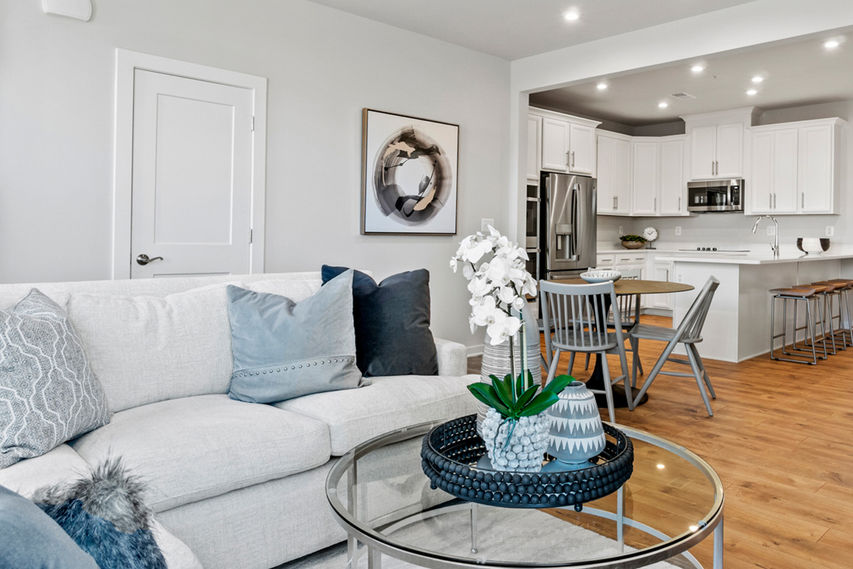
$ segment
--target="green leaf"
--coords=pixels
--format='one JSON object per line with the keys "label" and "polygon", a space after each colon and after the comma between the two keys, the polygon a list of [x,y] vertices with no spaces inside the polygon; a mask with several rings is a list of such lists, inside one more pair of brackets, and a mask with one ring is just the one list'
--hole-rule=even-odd
{"label": "green leaf", "polygon": [[491,376],[492,380],[492,384],[496,393],[500,400],[506,407],[511,408],[515,402],[512,393],[512,378],[509,374],[502,380],[493,375]]}
{"label": "green leaf", "polygon": [[558,401],[559,401],[559,397],[553,393],[547,392],[541,392],[522,410],[519,416],[530,416],[538,414],[544,411]]}
{"label": "green leaf", "polygon": [[516,382],[515,394],[516,400],[518,399],[525,389],[524,382],[524,374],[519,372]]}
{"label": "green leaf", "polygon": [[477,382],[469,385],[467,387],[474,397],[484,404],[497,410],[502,416],[506,417],[512,414],[511,410],[501,402],[492,386],[481,382]]}
{"label": "green leaf", "polygon": [[535,385],[525,390],[518,398],[517,405],[519,409],[524,409],[527,405],[535,396],[539,388]]}
{"label": "green leaf", "polygon": [[543,392],[549,392],[558,395],[571,383],[576,380],[571,376],[563,374],[555,377],[543,388]]}

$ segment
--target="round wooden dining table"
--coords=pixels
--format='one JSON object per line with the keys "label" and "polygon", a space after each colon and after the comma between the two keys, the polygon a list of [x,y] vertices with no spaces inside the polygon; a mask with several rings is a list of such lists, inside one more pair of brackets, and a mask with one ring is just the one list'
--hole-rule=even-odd
{"label": "round wooden dining table", "polygon": [[[640,296],[646,294],[664,294],[690,291],[694,289],[693,285],[669,281],[662,281],[635,279],[621,279],[614,282],[615,295],[637,295],[635,303],[639,317]],[[601,360],[602,354],[597,352],[594,369],[586,384],[589,389],[596,390],[604,390],[604,380]],[[614,407],[628,407],[628,403],[623,386],[618,384],[612,386]],[[549,282],[564,284],[590,284],[580,278],[569,278],[567,279],[549,279]],[[601,407],[606,407],[606,399],[604,393],[595,393],[597,404]],[[605,315],[596,315],[596,319],[606,319],[606,313],[609,309],[609,304],[605,298]],[[646,393],[641,400],[636,402],[639,405],[644,403],[649,399]],[[629,370],[624,371],[629,374]]]}

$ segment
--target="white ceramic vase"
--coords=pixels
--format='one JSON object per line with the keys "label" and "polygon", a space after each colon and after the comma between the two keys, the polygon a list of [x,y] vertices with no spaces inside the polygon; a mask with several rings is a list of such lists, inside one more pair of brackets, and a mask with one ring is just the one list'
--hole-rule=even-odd
{"label": "white ceramic vase", "polygon": [[482,425],[482,435],[493,470],[525,472],[537,472],[541,469],[545,452],[549,445],[549,418],[543,413],[529,417],[522,417],[516,422],[504,420],[496,410],[489,407]]}
{"label": "white ceramic vase", "polygon": [[595,457],[604,449],[606,442],[601,419],[594,395],[582,382],[574,381],[560,393],[559,400],[545,412],[550,418],[550,443],[547,452],[556,459],[564,469],[578,469],[590,466],[589,459]]}

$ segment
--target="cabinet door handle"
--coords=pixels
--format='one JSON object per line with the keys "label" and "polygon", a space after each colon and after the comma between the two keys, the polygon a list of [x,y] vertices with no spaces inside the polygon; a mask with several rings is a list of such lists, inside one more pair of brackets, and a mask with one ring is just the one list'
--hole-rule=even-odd
{"label": "cabinet door handle", "polygon": [[575,166],[575,152],[573,151],[571,151],[571,167],[574,168]]}
{"label": "cabinet door handle", "polygon": [[770,193],[768,195],[768,209],[773,209],[773,195],[774,194]]}
{"label": "cabinet door handle", "polygon": [[804,192],[801,192],[801,209],[804,209],[805,205],[804,206],[804,201],[805,197]]}
{"label": "cabinet door handle", "polygon": [[657,199],[655,196],[653,199],[653,211],[657,212],[657,205],[656,203]]}
{"label": "cabinet door handle", "polygon": [[571,151],[566,151],[566,155],[567,165],[568,168],[571,168]]}
{"label": "cabinet door handle", "polygon": [[677,208],[680,213],[681,210],[681,202],[682,198],[680,197],[678,197],[678,208]]}

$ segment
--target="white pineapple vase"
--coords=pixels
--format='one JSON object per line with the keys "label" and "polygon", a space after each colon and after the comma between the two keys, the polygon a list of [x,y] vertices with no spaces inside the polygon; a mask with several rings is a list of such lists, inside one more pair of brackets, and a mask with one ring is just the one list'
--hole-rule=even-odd
{"label": "white pineapple vase", "polygon": [[492,469],[501,471],[538,472],[542,468],[545,452],[549,444],[549,418],[543,413],[528,417],[520,417],[514,426],[512,421],[506,421],[494,408],[488,408],[482,426],[482,436]]}
{"label": "white pineapple vase", "polygon": [[584,383],[575,380],[560,393],[559,400],[546,411],[550,418],[550,441],[547,452],[557,460],[564,469],[571,470],[584,468],[591,465],[589,459],[595,457],[605,448],[606,442],[601,420],[594,394],[587,389]]}

